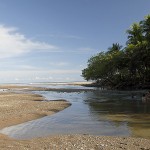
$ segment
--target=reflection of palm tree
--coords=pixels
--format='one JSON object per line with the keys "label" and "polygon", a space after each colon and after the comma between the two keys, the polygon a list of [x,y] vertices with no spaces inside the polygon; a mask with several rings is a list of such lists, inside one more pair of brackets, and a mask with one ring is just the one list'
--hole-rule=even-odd
{"label": "reflection of palm tree", "polygon": [[[139,92],[137,93],[135,93],[137,97],[138,100],[136,101],[133,100],[132,102],[131,97],[131,95],[127,92],[118,92],[122,95],[117,95],[119,94],[114,92],[112,93],[111,91],[111,93],[107,91],[106,93],[102,92],[94,93],[91,94],[92,100],[89,100],[86,104],[90,105],[89,106],[90,115],[100,121],[106,121],[116,127],[121,126],[125,123],[128,127],[131,132],[132,136],[143,137],[150,137],[149,132],[150,134],[150,105],[143,105],[139,99],[140,95],[138,97]],[[127,100],[123,99],[124,98],[130,98],[129,100],[125,99]],[[97,97],[98,97],[98,99],[94,98]],[[105,102],[104,100],[105,98]]]}
{"label": "reflection of palm tree", "polygon": [[145,103],[146,103],[145,93],[144,95],[143,93],[142,98],[142,102]]}

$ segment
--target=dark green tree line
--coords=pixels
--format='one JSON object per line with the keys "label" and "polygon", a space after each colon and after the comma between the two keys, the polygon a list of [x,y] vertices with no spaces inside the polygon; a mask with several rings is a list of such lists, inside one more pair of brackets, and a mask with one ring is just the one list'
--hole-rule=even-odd
{"label": "dark green tree line", "polygon": [[138,23],[134,23],[127,31],[128,39],[125,47],[123,47],[119,44],[117,43],[113,43],[111,47],[109,47],[107,51],[101,52],[100,53],[96,55],[91,57],[88,61],[87,68],[86,67],[83,71],[82,69],[82,75],[86,80],[90,80],[94,81],[101,86],[116,88],[145,87],[145,88],[150,86],[150,32],[150,15],[149,15],[147,16],[146,16],[144,20],[143,20]]}

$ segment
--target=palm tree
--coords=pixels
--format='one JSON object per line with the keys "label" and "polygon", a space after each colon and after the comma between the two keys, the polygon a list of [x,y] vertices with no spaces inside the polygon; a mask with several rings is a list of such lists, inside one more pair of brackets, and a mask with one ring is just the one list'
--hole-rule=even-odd
{"label": "palm tree", "polygon": [[149,43],[150,41],[149,42],[150,38],[150,15],[145,16],[145,19],[144,20],[140,22],[140,24],[142,27],[143,32],[145,36],[146,40],[148,40]]}
{"label": "palm tree", "polygon": [[143,38],[142,29],[139,23],[133,23],[130,28],[131,29],[129,29],[126,31],[128,35],[128,37],[127,46],[129,44],[133,44],[134,45],[138,44],[138,43],[143,41]]}
{"label": "palm tree", "polygon": [[111,45],[113,46],[108,48],[108,52],[106,53],[110,53],[110,54],[115,52],[119,52],[122,48],[122,46],[118,43],[114,43]]}
{"label": "palm tree", "polygon": [[143,30],[144,38],[144,44],[145,48],[144,57],[144,61],[145,75],[145,81],[146,79],[149,83],[150,81],[150,64],[149,66],[150,62],[150,15],[147,15],[144,20],[140,22],[141,25]]}

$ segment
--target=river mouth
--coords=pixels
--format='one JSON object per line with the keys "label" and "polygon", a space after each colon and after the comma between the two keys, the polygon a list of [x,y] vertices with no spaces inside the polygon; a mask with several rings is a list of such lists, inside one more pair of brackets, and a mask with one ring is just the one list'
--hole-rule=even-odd
{"label": "river mouth", "polygon": [[[135,91],[131,93],[131,91],[103,91],[99,89],[96,89],[92,91],[72,92],[47,91],[34,91],[34,93],[43,95],[48,100],[52,100],[65,99],[71,103],[72,105],[68,108],[51,116],[47,116],[43,118],[31,121],[21,124],[5,128],[0,131],[0,132],[9,136],[16,139],[29,139],[39,137],[43,137],[51,135],[62,134],[88,134],[99,135],[122,136],[130,136],[137,137],[150,138],[150,106],[147,104],[143,104],[141,101],[142,91]],[[137,96],[135,98],[131,97],[132,93]],[[58,88],[60,86],[55,86]],[[74,87],[77,88],[77,86]]]}

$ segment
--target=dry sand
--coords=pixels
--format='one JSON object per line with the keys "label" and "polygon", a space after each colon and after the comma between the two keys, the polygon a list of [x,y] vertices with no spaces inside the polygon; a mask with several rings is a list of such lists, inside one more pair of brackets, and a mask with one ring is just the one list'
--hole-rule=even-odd
{"label": "dry sand", "polygon": [[39,118],[45,116],[50,115],[61,110],[62,110],[70,105],[67,101],[63,100],[55,101],[43,101],[44,99],[42,96],[34,94],[23,94],[19,93],[3,92],[5,93],[0,93],[0,129],[4,128],[4,127],[13,125],[17,124],[31,120]]}
{"label": "dry sand", "polygon": [[[137,138],[123,137],[111,137],[103,136],[81,135],[57,135],[43,138],[39,138],[28,140],[19,140],[11,139],[4,135],[0,134],[0,150],[114,150],[112,149],[119,150],[123,149],[132,150],[150,150],[150,140],[148,139]],[[20,123],[42,117],[48,115],[50,115],[58,111],[62,110],[70,105],[67,101],[63,100],[64,101],[56,101],[46,102],[48,101],[43,102],[44,98],[39,95],[30,94],[14,93],[13,90],[17,88],[17,90],[24,90],[28,88],[28,87],[5,86],[1,86],[2,89],[9,89],[13,92],[0,92],[0,130],[4,127]]]}
{"label": "dry sand", "polygon": [[18,140],[8,139],[7,137],[3,136],[0,141],[0,150],[150,150],[150,141],[146,139],[134,138],[127,137],[129,138],[121,137],[112,137],[102,136],[82,135],[55,135],[57,136],[52,136],[44,138],[40,138],[29,140]]}

